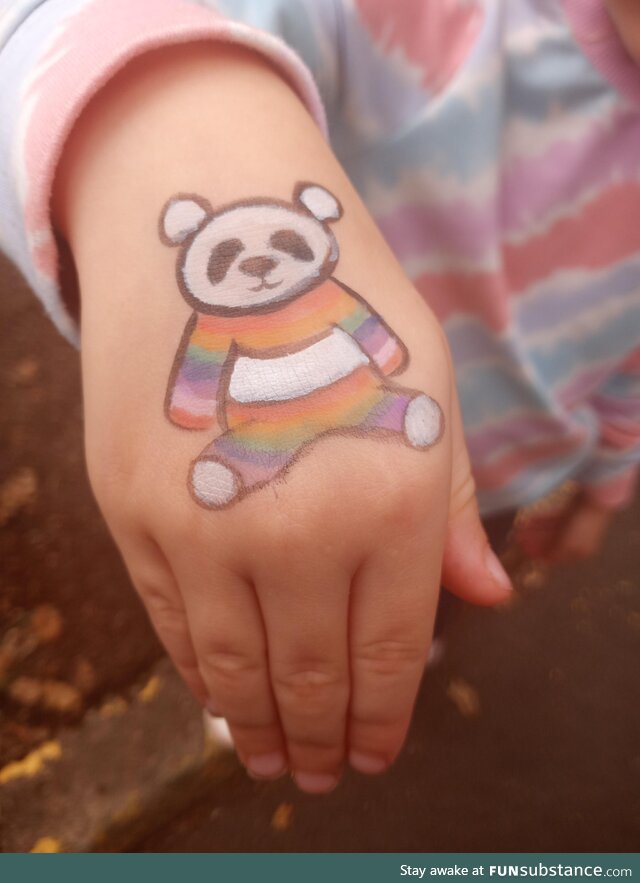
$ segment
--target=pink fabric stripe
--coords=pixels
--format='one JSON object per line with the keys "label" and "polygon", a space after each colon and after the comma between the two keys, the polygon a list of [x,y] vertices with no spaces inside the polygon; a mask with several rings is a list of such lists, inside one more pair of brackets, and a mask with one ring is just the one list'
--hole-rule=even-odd
{"label": "pink fabric stripe", "polygon": [[640,227],[640,182],[627,182],[612,187],[585,205],[575,217],[563,217],[542,234],[528,239],[521,244],[504,244],[503,249],[504,262],[513,293],[521,293],[534,283],[560,270],[574,268],[598,270],[638,253],[640,245],[638,234]]}
{"label": "pink fabric stripe", "polygon": [[622,108],[618,104],[614,112],[594,121],[590,130],[580,136],[556,141],[541,155],[534,157],[514,157],[507,163],[500,188],[505,200],[501,205],[502,232],[507,237],[521,231],[525,233],[532,222],[561,205],[568,210],[581,195],[610,187],[612,181],[637,180],[640,173],[638,158],[638,144],[640,140],[640,118],[635,110],[626,106]]}
{"label": "pink fabric stripe", "polygon": [[637,447],[640,441],[640,421],[634,422],[628,421],[623,425],[604,422],[601,425],[601,440],[607,447],[619,452],[630,451]]}
{"label": "pink fabric stripe", "polygon": [[506,279],[501,273],[479,272],[468,273],[460,272],[426,273],[414,280],[416,287],[441,321],[445,320],[455,313],[463,313],[478,317],[496,332],[504,331],[509,321],[509,291]]}
{"label": "pink fabric stripe", "polygon": [[[590,131],[578,138],[559,140],[537,157],[513,157],[505,168],[501,186],[502,200],[499,213],[492,197],[479,204],[464,198],[441,204],[405,204],[375,219],[399,259],[430,255],[453,254],[478,263],[493,252],[500,238],[523,234],[561,204],[567,215],[580,210],[576,204],[586,194],[609,189],[613,180],[637,180],[639,175],[638,148],[640,141],[640,116],[618,107],[615,112],[601,120],[595,120]],[[567,169],[580,169],[580,174],[567,175]]]}
{"label": "pink fabric stripe", "polygon": [[603,0],[563,0],[566,14],[577,40],[592,63],[622,94],[635,103],[640,103],[640,72],[636,64],[627,52],[607,12]]}
{"label": "pink fabric stripe", "polygon": [[600,415],[610,421],[619,421],[628,422],[640,419],[640,396],[631,396],[625,399],[619,398],[606,398],[601,395],[597,395],[592,398],[592,403]]}
{"label": "pink fabric stripe", "polygon": [[622,366],[623,370],[627,373],[638,373],[640,376],[640,349],[638,349],[627,358]]}
{"label": "pink fabric stripe", "polygon": [[565,409],[569,410],[573,407],[586,401],[593,392],[599,388],[603,381],[610,377],[613,371],[617,369],[617,361],[613,360],[595,366],[588,366],[560,386],[556,391],[556,397]]}
{"label": "pink fabric stripe", "polygon": [[131,59],[145,52],[162,46],[200,40],[221,40],[239,44],[258,51],[272,61],[297,91],[322,130],[326,132],[324,113],[313,79],[296,54],[277,38],[240,24],[228,22],[216,13],[182,0],[94,0],[68,19],[62,32],[53,42],[42,63],[53,61],[30,86],[29,97],[36,99],[28,124],[25,155],[28,188],[24,212],[28,232],[44,242],[33,248],[33,259],[40,272],[55,280],[57,273],[57,254],[50,235],[49,203],[54,175],[63,147],[76,119],[92,97],[109,79]]}
{"label": "pink fabric stripe", "polygon": [[397,3],[386,0],[356,0],[356,6],[360,16],[368,30],[387,55],[397,55],[399,50],[407,60],[422,71],[423,83],[430,91],[437,93],[450,81],[472,48],[483,22],[484,10],[478,0],[403,0]]}

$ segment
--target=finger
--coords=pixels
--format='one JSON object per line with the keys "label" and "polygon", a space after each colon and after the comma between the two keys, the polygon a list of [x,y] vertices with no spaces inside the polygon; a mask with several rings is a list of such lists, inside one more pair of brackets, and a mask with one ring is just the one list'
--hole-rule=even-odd
{"label": "finger", "polygon": [[349,582],[345,573],[327,561],[291,562],[286,573],[264,573],[256,584],[268,637],[271,678],[286,741],[289,760],[296,782],[302,790],[312,793],[322,793],[332,790],[338,782],[344,758],[346,719],[349,691],[348,654],[347,650]]}
{"label": "finger", "polygon": [[196,557],[178,572],[194,647],[200,671],[216,711],[226,718],[240,759],[252,775],[262,778],[274,778],[286,772],[287,764],[285,747],[269,680],[265,637],[259,609],[252,587],[242,578],[206,560],[198,567]]}
{"label": "finger", "polygon": [[612,512],[581,497],[570,512],[560,534],[558,541],[549,554],[549,560],[555,563],[566,563],[591,557],[599,551],[612,518]]}
{"label": "finger", "polygon": [[508,597],[512,589],[511,582],[500,561],[492,549],[481,522],[476,499],[475,486],[465,441],[457,394],[454,390],[451,416],[453,457],[452,486],[448,528],[443,556],[442,577],[443,584],[455,595],[472,603],[483,605],[490,605],[502,602]]}
{"label": "finger", "polygon": [[556,544],[562,528],[565,515],[557,513],[538,516],[531,515],[514,526],[514,535],[515,541],[524,554],[531,558],[543,558],[548,555]]}
{"label": "finger", "polygon": [[352,593],[350,638],[352,683],[348,730],[349,760],[351,766],[362,773],[375,774],[383,772],[393,761],[402,747],[409,725],[413,707],[428,655],[439,591],[439,550],[442,546],[442,538],[438,541],[432,536],[432,545],[414,537],[390,544],[366,563],[357,576]]}
{"label": "finger", "polygon": [[130,532],[125,536],[117,536],[117,541],[130,574],[131,579],[144,604],[155,631],[188,688],[200,704],[207,705],[208,692],[200,673],[188,626],[186,614],[176,579],[166,558],[157,543],[149,537]]}

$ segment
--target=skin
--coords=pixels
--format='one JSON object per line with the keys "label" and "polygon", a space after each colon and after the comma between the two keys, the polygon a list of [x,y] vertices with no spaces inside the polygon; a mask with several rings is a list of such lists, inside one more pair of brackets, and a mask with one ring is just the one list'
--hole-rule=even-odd
{"label": "skin", "polygon": [[[157,631],[194,696],[226,716],[241,760],[252,775],[269,779],[290,771],[301,789],[320,794],[335,787],[345,763],[366,774],[387,770],[401,749],[428,653],[441,578],[454,593],[477,604],[496,604],[508,598],[511,584],[488,545],[479,520],[447,346],[441,329],[398,265],[321,135],[294,93],[261,59],[231,47],[193,45],[150,54],[130,65],[89,105],[67,145],[56,183],[53,206],[56,226],[69,245],[79,275],[87,464],[95,495]],[[184,475],[194,450],[194,434],[178,430],[165,419],[162,406],[170,367],[190,310],[175,288],[175,253],[157,239],[157,218],[169,195],[182,192],[207,194],[219,206],[266,193],[287,201],[298,180],[321,181],[345,208],[340,224],[340,280],[366,297],[406,344],[411,357],[402,384],[427,391],[443,408],[446,430],[440,442],[427,452],[369,439],[326,438],[286,477],[223,511],[206,511],[185,494]]]}

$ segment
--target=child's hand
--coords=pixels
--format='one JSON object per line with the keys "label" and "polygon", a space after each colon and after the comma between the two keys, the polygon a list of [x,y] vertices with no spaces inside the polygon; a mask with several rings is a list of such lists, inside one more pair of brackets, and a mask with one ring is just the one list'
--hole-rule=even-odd
{"label": "child's hand", "polygon": [[[291,770],[303,790],[322,793],[335,786],[345,759],[363,773],[386,770],[401,748],[428,651],[441,576],[452,591],[477,603],[498,603],[509,592],[509,582],[489,548],[479,522],[446,345],[439,327],[400,270],[324,142],[289,88],[260,62],[234,50],[187,48],[140,61],[112,84],[88,110],[68,148],[58,182],[55,212],[74,253],[82,296],[82,330],[87,460],[96,496],[159,635],[195,696],[227,717],[240,758],[253,775],[270,778]],[[344,212],[334,229],[340,255],[334,276],[360,293],[407,347],[410,363],[388,382],[426,393],[439,403],[445,420],[442,437],[426,451],[399,438],[325,436],[301,453],[286,474],[221,510],[203,508],[187,491],[188,466],[212,439],[212,430],[181,429],[167,419],[163,407],[170,370],[191,309],[177,288],[174,251],[159,241],[157,227],[161,206],[175,193],[198,193],[217,206],[262,196],[289,200],[294,182],[319,181],[340,199]],[[375,345],[362,337],[361,350]]]}
{"label": "child's hand", "polygon": [[569,488],[569,495],[558,494],[546,505],[532,507],[531,511],[525,511],[517,521],[514,530],[514,539],[522,551],[528,556],[550,564],[562,564],[589,558],[599,552],[614,513],[589,497],[587,493],[578,489]]}

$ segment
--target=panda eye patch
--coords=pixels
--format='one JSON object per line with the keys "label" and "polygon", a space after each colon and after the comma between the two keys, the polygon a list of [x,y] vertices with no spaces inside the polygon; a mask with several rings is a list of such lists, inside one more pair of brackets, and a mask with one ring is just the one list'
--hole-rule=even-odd
{"label": "panda eye patch", "polygon": [[307,262],[313,260],[314,255],[311,249],[303,237],[293,230],[279,230],[271,236],[270,243],[274,248],[290,255],[296,259]]}
{"label": "panda eye patch", "polygon": [[232,263],[244,248],[242,243],[238,238],[225,240],[217,244],[212,251],[208,263],[207,272],[209,280],[214,284],[221,282],[225,277]]}

